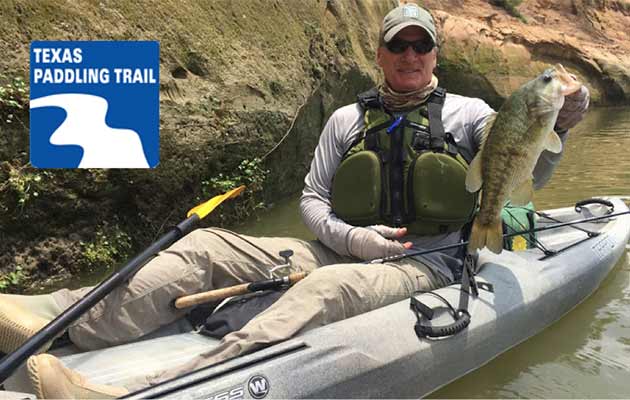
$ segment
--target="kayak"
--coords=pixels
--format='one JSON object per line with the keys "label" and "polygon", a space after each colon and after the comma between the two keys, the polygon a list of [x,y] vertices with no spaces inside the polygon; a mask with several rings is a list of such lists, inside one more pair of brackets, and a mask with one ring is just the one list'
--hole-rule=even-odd
{"label": "kayak", "polygon": [[[628,207],[620,197],[607,197],[590,204],[544,211],[536,220],[538,246],[517,251],[504,251],[498,255],[482,249],[477,260],[478,272],[475,279],[479,287],[478,296],[467,298],[470,324],[462,330],[450,336],[435,338],[418,336],[414,328],[418,319],[407,300],[306,332],[281,343],[130,394],[127,398],[202,398],[206,399],[275,398],[414,398],[423,397],[487,363],[502,353],[540,332],[570,311],[596,290],[625,252],[630,238],[630,214],[544,230],[558,224],[628,211]],[[81,353],[71,347],[52,350],[67,366],[78,371],[95,383],[124,386],[143,376],[185,363],[196,355],[215,346],[219,340],[197,333],[183,320],[136,342],[104,349]],[[413,297],[434,311],[433,319],[424,321],[428,325],[443,326],[454,322],[443,300],[429,293]],[[433,291],[456,308],[462,297],[461,284],[455,284]],[[22,366],[5,383],[5,390],[23,392],[25,373]]]}

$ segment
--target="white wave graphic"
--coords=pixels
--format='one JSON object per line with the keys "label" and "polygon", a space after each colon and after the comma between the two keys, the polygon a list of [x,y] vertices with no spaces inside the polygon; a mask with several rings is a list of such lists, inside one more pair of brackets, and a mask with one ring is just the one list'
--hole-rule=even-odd
{"label": "white wave graphic", "polygon": [[106,124],[105,119],[108,109],[108,103],[106,99],[95,95],[72,93],[65,93],[46,96],[30,100],[30,108],[53,107],[63,108],[67,114],[66,118],[50,137],[50,143],[54,145],[77,145],[83,148],[83,156],[78,166],[80,168],[149,168],[138,133],[133,130],[112,128]]}

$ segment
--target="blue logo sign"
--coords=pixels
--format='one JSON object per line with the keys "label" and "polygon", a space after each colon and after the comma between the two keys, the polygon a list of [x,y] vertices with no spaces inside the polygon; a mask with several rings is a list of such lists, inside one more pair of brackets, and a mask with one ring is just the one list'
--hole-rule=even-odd
{"label": "blue logo sign", "polygon": [[159,43],[155,41],[33,41],[30,48],[30,161],[36,168],[152,168],[159,164]]}

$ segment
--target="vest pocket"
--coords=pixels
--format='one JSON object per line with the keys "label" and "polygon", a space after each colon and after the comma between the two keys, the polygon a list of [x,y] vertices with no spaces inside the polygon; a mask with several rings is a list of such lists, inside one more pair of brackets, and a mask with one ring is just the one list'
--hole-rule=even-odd
{"label": "vest pocket", "polygon": [[451,232],[461,229],[466,222],[470,221],[476,206],[476,194],[469,193],[465,187],[465,181],[467,169],[462,163],[452,156],[442,153],[426,152],[417,156],[410,167],[407,189],[407,204],[410,221],[416,220],[407,226],[411,234],[428,235]]}
{"label": "vest pocket", "polygon": [[335,214],[347,223],[354,225],[371,225],[380,219],[382,200],[382,163],[376,152],[367,150],[358,152],[344,159],[338,168],[333,180],[332,191],[332,207]]}

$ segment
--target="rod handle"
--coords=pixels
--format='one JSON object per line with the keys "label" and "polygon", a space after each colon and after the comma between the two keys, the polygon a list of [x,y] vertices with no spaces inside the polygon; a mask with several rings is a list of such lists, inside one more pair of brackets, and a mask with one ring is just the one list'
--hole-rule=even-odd
{"label": "rod handle", "polygon": [[233,296],[249,293],[248,287],[251,283],[245,283],[233,286],[190,295],[180,297],[175,300],[174,305],[176,309],[181,309],[205,303],[221,300]]}
{"label": "rod handle", "polygon": [[296,272],[288,275],[289,284],[292,285],[301,280],[305,278],[308,274],[307,272]]}
{"label": "rod handle", "polygon": [[[256,282],[252,283],[245,283],[228,287],[180,297],[173,302],[175,308],[181,309],[205,303],[217,301],[230,297],[246,294],[257,290],[252,290],[252,285],[256,285]],[[289,274],[286,278],[282,278],[286,284],[292,285],[301,280],[309,274],[306,272],[298,272]],[[274,284],[282,283],[278,277],[279,282],[263,281],[263,283],[276,283]]]}

